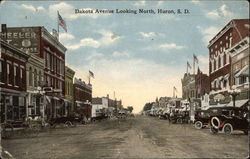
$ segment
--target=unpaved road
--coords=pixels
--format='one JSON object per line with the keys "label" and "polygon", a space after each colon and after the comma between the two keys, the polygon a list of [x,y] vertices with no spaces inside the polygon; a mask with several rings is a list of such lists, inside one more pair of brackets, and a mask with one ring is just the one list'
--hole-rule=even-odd
{"label": "unpaved road", "polygon": [[30,137],[16,136],[10,139],[2,141],[3,147],[7,150],[17,159],[43,159],[56,158],[60,159],[103,158],[246,158],[248,155],[249,144],[248,137],[241,132],[236,132],[229,136],[223,134],[211,135],[208,129],[196,130],[192,125],[186,124],[170,124],[165,120],[160,120],[156,118],[144,116],[135,116],[137,117],[119,121],[117,120],[111,120],[103,121],[92,124],[82,126],[78,126],[74,128],[57,128],[50,131],[42,132],[36,137]]}

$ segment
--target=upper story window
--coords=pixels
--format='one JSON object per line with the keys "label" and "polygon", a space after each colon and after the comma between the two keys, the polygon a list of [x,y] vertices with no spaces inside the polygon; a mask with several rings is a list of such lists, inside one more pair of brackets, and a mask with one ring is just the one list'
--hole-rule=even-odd
{"label": "upper story window", "polygon": [[17,71],[17,67],[18,66],[14,65],[14,86],[17,86],[18,84],[18,78]]}
{"label": "upper story window", "polygon": [[7,63],[7,81],[6,79],[7,84],[11,84],[11,78],[10,69],[10,65],[11,64]]}
{"label": "upper story window", "polygon": [[29,86],[33,86],[33,77],[32,68],[30,66],[29,71]]}
{"label": "upper story window", "polygon": [[34,87],[37,87],[37,82],[38,84],[37,77],[37,70],[35,68],[34,73]]}
{"label": "upper story window", "polygon": [[216,69],[216,60],[214,60],[214,72]]}
{"label": "upper story window", "polygon": [[3,67],[3,63],[4,62],[0,61],[0,82],[2,82],[3,84],[4,80]]}

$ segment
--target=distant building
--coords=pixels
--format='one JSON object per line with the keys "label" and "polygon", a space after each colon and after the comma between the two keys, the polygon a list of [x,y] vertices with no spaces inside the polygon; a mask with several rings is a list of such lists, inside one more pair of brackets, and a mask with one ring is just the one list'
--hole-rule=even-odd
{"label": "distant building", "polygon": [[26,91],[26,62],[28,61],[29,55],[26,54],[15,47],[2,40],[0,40],[0,49],[1,53],[0,62],[0,89],[1,93],[0,94],[1,98],[0,102],[1,108],[0,112],[1,118],[1,122],[8,121],[23,120],[26,115],[25,99],[27,94]]}
{"label": "distant building", "polygon": [[97,98],[92,98],[92,105],[91,118],[97,117],[98,116],[102,113],[102,110],[108,109],[108,98],[106,97],[95,97]]}
{"label": "distant building", "polygon": [[[230,90],[232,84],[231,79],[232,81],[231,72],[231,60],[232,60],[228,51],[227,50],[231,49],[234,45],[238,43],[246,37],[249,36],[249,19],[232,19],[226,26],[221,29],[219,33],[216,34],[209,42],[208,48],[209,50],[209,66],[210,88],[210,104],[213,105],[217,105],[218,103],[223,104],[229,103],[231,100],[231,98],[228,93],[228,90]],[[219,95],[217,94],[222,94],[223,96]]]}
{"label": "distant building", "polygon": [[196,93],[195,75],[194,74],[186,73],[185,72],[183,79],[181,80],[182,82],[182,98],[185,99],[186,99],[192,102],[196,97],[197,96]]}
{"label": "distant building", "polygon": [[83,81],[80,79],[74,78],[74,82],[73,86],[74,92],[74,107],[75,113],[80,114],[78,115],[84,116],[89,119],[91,118],[91,114],[92,92],[92,86],[91,84],[87,84]]}
{"label": "distant building", "polygon": [[203,98],[203,97],[207,92],[207,95],[210,91],[210,89],[209,78],[207,74],[204,74],[198,67],[197,75],[195,76],[195,80],[196,94],[196,98]]}
{"label": "distant building", "polygon": [[67,116],[73,115],[74,111],[74,107],[73,94],[73,80],[75,73],[75,71],[70,68],[66,66],[65,67],[65,100],[64,111],[63,115],[64,114]]}

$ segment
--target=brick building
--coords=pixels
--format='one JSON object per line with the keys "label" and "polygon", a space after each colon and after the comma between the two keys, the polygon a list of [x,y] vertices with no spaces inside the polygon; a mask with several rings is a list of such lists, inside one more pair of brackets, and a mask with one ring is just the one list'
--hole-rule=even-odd
{"label": "brick building", "polygon": [[89,119],[91,118],[91,114],[92,92],[92,86],[91,84],[87,84],[83,81],[80,79],[74,78],[74,82],[73,86],[74,92],[74,107],[75,113],[76,113],[81,116],[85,116],[88,120]]}
{"label": "brick building", "polygon": [[[1,37],[6,40],[9,44],[13,45],[21,50],[27,54],[32,54],[44,60],[45,64],[44,65],[44,80],[43,85],[39,85],[42,87],[50,87],[50,93],[46,93],[46,98],[45,103],[46,113],[47,117],[52,118],[62,114],[59,113],[64,104],[64,99],[65,91],[64,86],[65,78],[65,74],[64,70],[65,66],[65,53],[67,49],[60,43],[56,36],[50,34],[45,28],[41,26],[35,27],[8,27],[3,23],[2,28]],[[53,89],[57,89],[57,93],[53,93]]]}
{"label": "brick building", "polygon": [[1,122],[8,121],[12,121],[23,120],[23,119],[26,115],[25,101],[26,93],[26,63],[29,57],[30,56],[26,54],[15,47],[2,40],[0,42],[1,51],[0,58],[0,92],[1,98],[0,102],[1,110],[0,108],[1,114],[0,112],[1,118]]}
{"label": "brick building", "polygon": [[195,82],[196,94],[196,98],[203,98],[203,97],[207,92],[207,95],[210,91],[210,89],[209,78],[207,74],[204,74],[198,67],[197,75],[195,77]]}
{"label": "brick building", "polygon": [[[249,19],[232,19],[226,26],[221,29],[219,33],[209,41],[208,50],[209,48],[209,66],[210,88],[210,104],[216,104],[220,101],[222,103],[226,103],[230,102],[231,99],[227,93],[231,86],[231,58],[227,50],[231,48],[247,36],[249,36]],[[224,98],[220,99],[215,99],[214,97],[219,93],[224,94]]]}

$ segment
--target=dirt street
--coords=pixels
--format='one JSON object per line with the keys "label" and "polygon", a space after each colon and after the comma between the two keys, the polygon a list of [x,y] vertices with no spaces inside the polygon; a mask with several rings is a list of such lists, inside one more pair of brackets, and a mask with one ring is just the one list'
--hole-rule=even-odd
{"label": "dirt street", "polygon": [[80,126],[73,128],[58,128],[48,131],[40,133],[37,137],[26,137],[19,136],[6,140],[2,141],[3,147],[7,150],[17,159],[44,159],[53,158],[63,159],[98,158],[246,158],[249,148],[248,137],[241,132],[236,132],[233,134],[228,136],[221,133],[216,135],[211,135],[208,129],[196,130],[193,125],[185,124],[171,124],[164,120],[160,120],[154,117],[140,116],[135,116],[137,117],[119,121],[117,120],[111,120],[103,121],[92,124]]}

